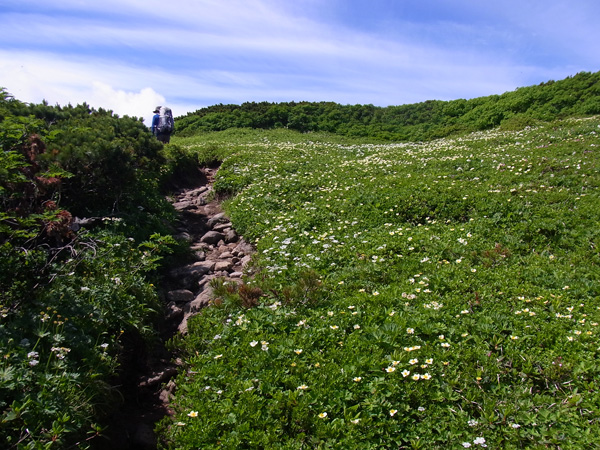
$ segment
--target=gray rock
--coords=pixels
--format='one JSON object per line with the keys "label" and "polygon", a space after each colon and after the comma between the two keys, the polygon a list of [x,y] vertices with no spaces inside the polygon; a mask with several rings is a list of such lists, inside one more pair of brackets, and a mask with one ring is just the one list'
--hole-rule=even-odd
{"label": "gray rock", "polygon": [[206,253],[202,250],[197,250],[195,251],[194,251],[192,256],[197,260],[195,261],[205,261],[206,259]]}
{"label": "gray rock", "polygon": [[219,272],[223,271],[228,272],[232,269],[233,265],[231,261],[217,261],[215,265],[214,270],[215,272]]}
{"label": "gray rock", "polygon": [[243,257],[240,262],[242,267],[246,267],[249,263],[251,260],[251,255],[247,255]]}
{"label": "gray rock", "polygon": [[242,256],[252,254],[254,251],[254,249],[251,244],[250,244],[243,239],[242,239],[235,248],[232,253],[236,256]]}
{"label": "gray rock", "polygon": [[231,229],[232,227],[232,226],[231,222],[225,222],[227,223],[218,224],[213,227],[213,230],[222,232],[223,231],[227,229]]}
{"label": "gray rock", "polygon": [[203,275],[213,270],[215,262],[210,260],[206,260],[204,261],[200,261],[192,264],[192,267],[197,268],[204,268],[201,270],[206,270],[204,271]]}
{"label": "gray rock", "polygon": [[165,321],[168,322],[176,322],[174,323],[180,322],[183,318],[184,314],[183,309],[179,307],[173,302],[167,306],[167,310],[165,316]]}
{"label": "gray rock", "polygon": [[202,278],[198,283],[198,288],[200,289],[204,289],[206,285],[208,285],[209,284],[211,280],[215,278],[214,274],[210,274],[203,277]]}
{"label": "gray rock", "polygon": [[210,261],[198,261],[198,262],[185,266],[179,268],[173,269],[170,273],[171,278],[175,279],[186,278],[191,277],[198,278],[206,274],[212,270],[214,266],[214,262]]}
{"label": "gray rock", "polygon": [[169,275],[182,289],[194,290],[199,279],[213,270],[215,262],[213,261],[200,261],[187,266],[172,270]]}
{"label": "gray rock", "polygon": [[201,187],[190,191],[186,194],[190,197],[197,197],[204,193],[208,191],[208,187],[204,186]]}
{"label": "gray rock", "polygon": [[191,302],[187,303],[184,307],[184,317],[179,325],[178,330],[181,334],[187,334],[187,323],[190,317],[197,314],[201,309],[208,306],[210,302],[211,294],[210,289],[207,289],[202,292]]}
{"label": "gray rock", "polygon": [[184,211],[189,209],[193,209],[196,205],[194,203],[188,200],[183,200],[185,201],[179,201],[173,204],[173,207],[178,211]]}
{"label": "gray rock", "polygon": [[202,292],[189,304],[189,308],[184,308],[184,312],[192,312],[190,313],[196,312],[205,307],[209,305],[211,297],[211,290],[207,289]]}
{"label": "gray rock", "polygon": [[229,229],[229,230],[225,232],[225,241],[229,243],[234,243],[238,241],[239,239],[239,237],[237,233],[233,229]]}
{"label": "gray rock", "polygon": [[225,216],[225,213],[218,213],[213,216],[207,221],[207,225],[212,228],[217,224],[220,223],[226,222],[228,221]]}
{"label": "gray rock", "polygon": [[156,385],[161,384],[177,374],[177,368],[173,367],[168,367],[156,372],[151,374],[146,377],[139,383],[139,387],[147,387]]}
{"label": "gray rock", "polygon": [[171,401],[172,397],[172,393],[167,390],[168,389],[164,389],[160,391],[159,396],[159,400],[164,404],[169,404]]}
{"label": "gray rock", "polygon": [[225,236],[221,233],[214,231],[210,231],[201,237],[200,242],[206,243],[210,245],[215,245],[225,238]]}
{"label": "gray rock", "polygon": [[183,320],[181,322],[178,327],[178,332],[183,335],[187,334],[188,330],[187,324],[188,318],[187,316],[184,316]]}
{"label": "gray rock", "polygon": [[184,289],[178,289],[180,290],[175,290],[167,292],[167,299],[172,302],[179,303],[186,303],[192,301],[194,298],[194,294],[190,290]]}
{"label": "gray rock", "polygon": [[171,400],[176,389],[176,385],[174,381],[171,379],[164,387],[160,392],[159,397],[160,401],[165,405],[169,404]]}
{"label": "gray rock", "polygon": [[174,237],[176,240],[183,241],[191,242],[192,238],[190,234],[187,232],[183,232],[176,234]]}

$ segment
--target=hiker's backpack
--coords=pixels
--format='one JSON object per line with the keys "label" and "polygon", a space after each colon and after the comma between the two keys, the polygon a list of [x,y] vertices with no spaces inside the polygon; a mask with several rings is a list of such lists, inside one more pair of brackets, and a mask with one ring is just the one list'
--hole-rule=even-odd
{"label": "hiker's backpack", "polygon": [[167,107],[163,106],[160,108],[159,119],[157,129],[159,133],[164,134],[171,134],[174,129],[174,121],[171,109]]}

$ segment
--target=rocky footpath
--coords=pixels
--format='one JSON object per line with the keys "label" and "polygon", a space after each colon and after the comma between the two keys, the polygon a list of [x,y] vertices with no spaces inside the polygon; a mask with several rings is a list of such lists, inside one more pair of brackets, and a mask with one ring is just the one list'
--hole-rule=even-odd
{"label": "rocky footpath", "polygon": [[171,269],[167,282],[170,288],[166,295],[168,304],[167,322],[176,323],[178,332],[185,334],[187,330],[187,319],[209,304],[211,296],[210,280],[218,277],[230,282],[240,282],[244,269],[249,262],[254,248],[236,234],[231,223],[222,211],[219,203],[214,197],[212,186],[215,169],[205,168],[203,172],[207,181],[198,187],[182,190],[175,195],[174,207],[180,213],[180,222],[175,235],[176,239],[188,241],[194,256],[195,262]]}
{"label": "rocky footpath", "polygon": [[236,233],[231,223],[221,209],[219,200],[215,198],[212,186],[217,168],[201,168],[193,186],[179,189],[173,195],[172,202],[179,215],[179,220],[175,225],[174,238],[188,242],[191,250],[191,259],[168,270],[162,288],[164,293],[165,317],[160,332],[161,338],[154,348],[147,350],[144,343],[134,341],[125,343],[126,350],[122,361],[121,390],[124,398],[122,409],[113,416],[108,429],[106,445],[98,448],[115,450],[128,449],[153,450],[157,445],[153,429],[156,422],[169,413],[169,403],[176,386],[172,378],[177,374],[180,361],[173,361],[173,355],[166,350],[164,343],[176,334],[186,334],[188,319],[210,303],[212,293],[210,281],[218,277],[230,282],[241,283],[242,274],[254,251],[253,247]]}

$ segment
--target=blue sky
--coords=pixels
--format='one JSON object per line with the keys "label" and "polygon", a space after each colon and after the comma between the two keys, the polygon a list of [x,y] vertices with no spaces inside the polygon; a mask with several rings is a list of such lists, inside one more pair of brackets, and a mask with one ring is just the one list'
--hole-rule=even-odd
{"label": "blue sky", "polygon": [[214,104],[238,104],[248,101],[332,101],[343,104],[399,105],[432,99],[448,100],[497,94],[546,81],[562,79],[582,71],[600,71],[600,2],[596,0],[261,0],[0,0],[0,85],[22,102],[84,103],[149,120],[155,105],[168,104],[176,116]]}

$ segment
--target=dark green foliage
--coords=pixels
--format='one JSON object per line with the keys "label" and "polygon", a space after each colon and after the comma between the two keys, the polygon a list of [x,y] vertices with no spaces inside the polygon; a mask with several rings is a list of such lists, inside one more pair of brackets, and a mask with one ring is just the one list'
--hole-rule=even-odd
{"label": "dark green foliage", "polygon": [[[98,436],[103,415],[120,400],[108,383],[116,374],[124,336],[152,337],[152,325],[158,310],[158,296],[153,284],[162,257],[169,252],[174,240],[156,233],[165,230],[173,211],[159,190],[178,169],[189,162],[176,152],[167,153],[139,120],[127,117],[119,118],[108,111],[92,109],[86,105],[63,107],[20,103],[0,88],[0,355],[0,440],[8,448],[85,448],[89,439]],[[74,216],[91,219],[92,228],[78,228]]]}
{"label": "dark green foliage", "polygon": [[[158,178],[160,166],[164,161],[160,156],[161,144],[148,133],[146,127],[136,119],[115,117],[109,112],[88,110],[84,111],[70,107],[61,111],[66,118],[49,128],[56,132],[49,146],[49,151],[46,155],[46,160],[55,161],[74,175],[62,189],[62,197],[69,203],[74,214],[83,216],[96,215],[118,215],[124,213],[130,213],[137,207],[154,208],[145,200],[156,195],[155,183]],[[89,201],[90,197],[94,197],[94,202]]]}
{"label": "dark green foliage", "polygon": [[[164,153],[163,145],[154,138],[140,120],[128,117],[120,118],[109,111],[92,109],[85,104],[74,107],[51,107],[44,103],[39,105],[24,105],[18,101],[4,101],[4,111],[11,111],[0,124],[0,141],[5,151],[0,171],[8,169],[12,177],[23,177],[23,171],[29,171],[29,183],[34,185],[38,203],[60,199],[61,205],[68,205],[68,212],[75,217],[120,217],[132,224],[138,238],[144,238],[157,231],[165,231],[163,222],[170,217],[169,208],[159,189],[173,173],[179,163]],[[26,165],[31,163],[32,169],[16,168],[17,160],[24,160]],[[18,195],[23,186],[13,185],[12,196]],[[7,178],[2,178],[0,185],[6,189]]]}
{"label": "dark green foliage", "polygon": [[178,119],[176,124],[179,136],[190,136],[200,132],[220,131],[230,128],[287,128],[302,132],[324,131],[354,137],[369,137],[386,140],[421,141],[501,126],[510,129],[534,125],[539,121],[549,121],[569,117],[588,116],[600,113],[600,72],[594,73],[583,72],[558,82],[551,81],[535,86],[520,88],[511,92],[468,100],[462,99],[450,101],[429,101],[408,105],[381,107],[370,105],[342,105],[330,102],[307,102],[261,103],[249,102],[238,105],[215,105],[198,110]]}

